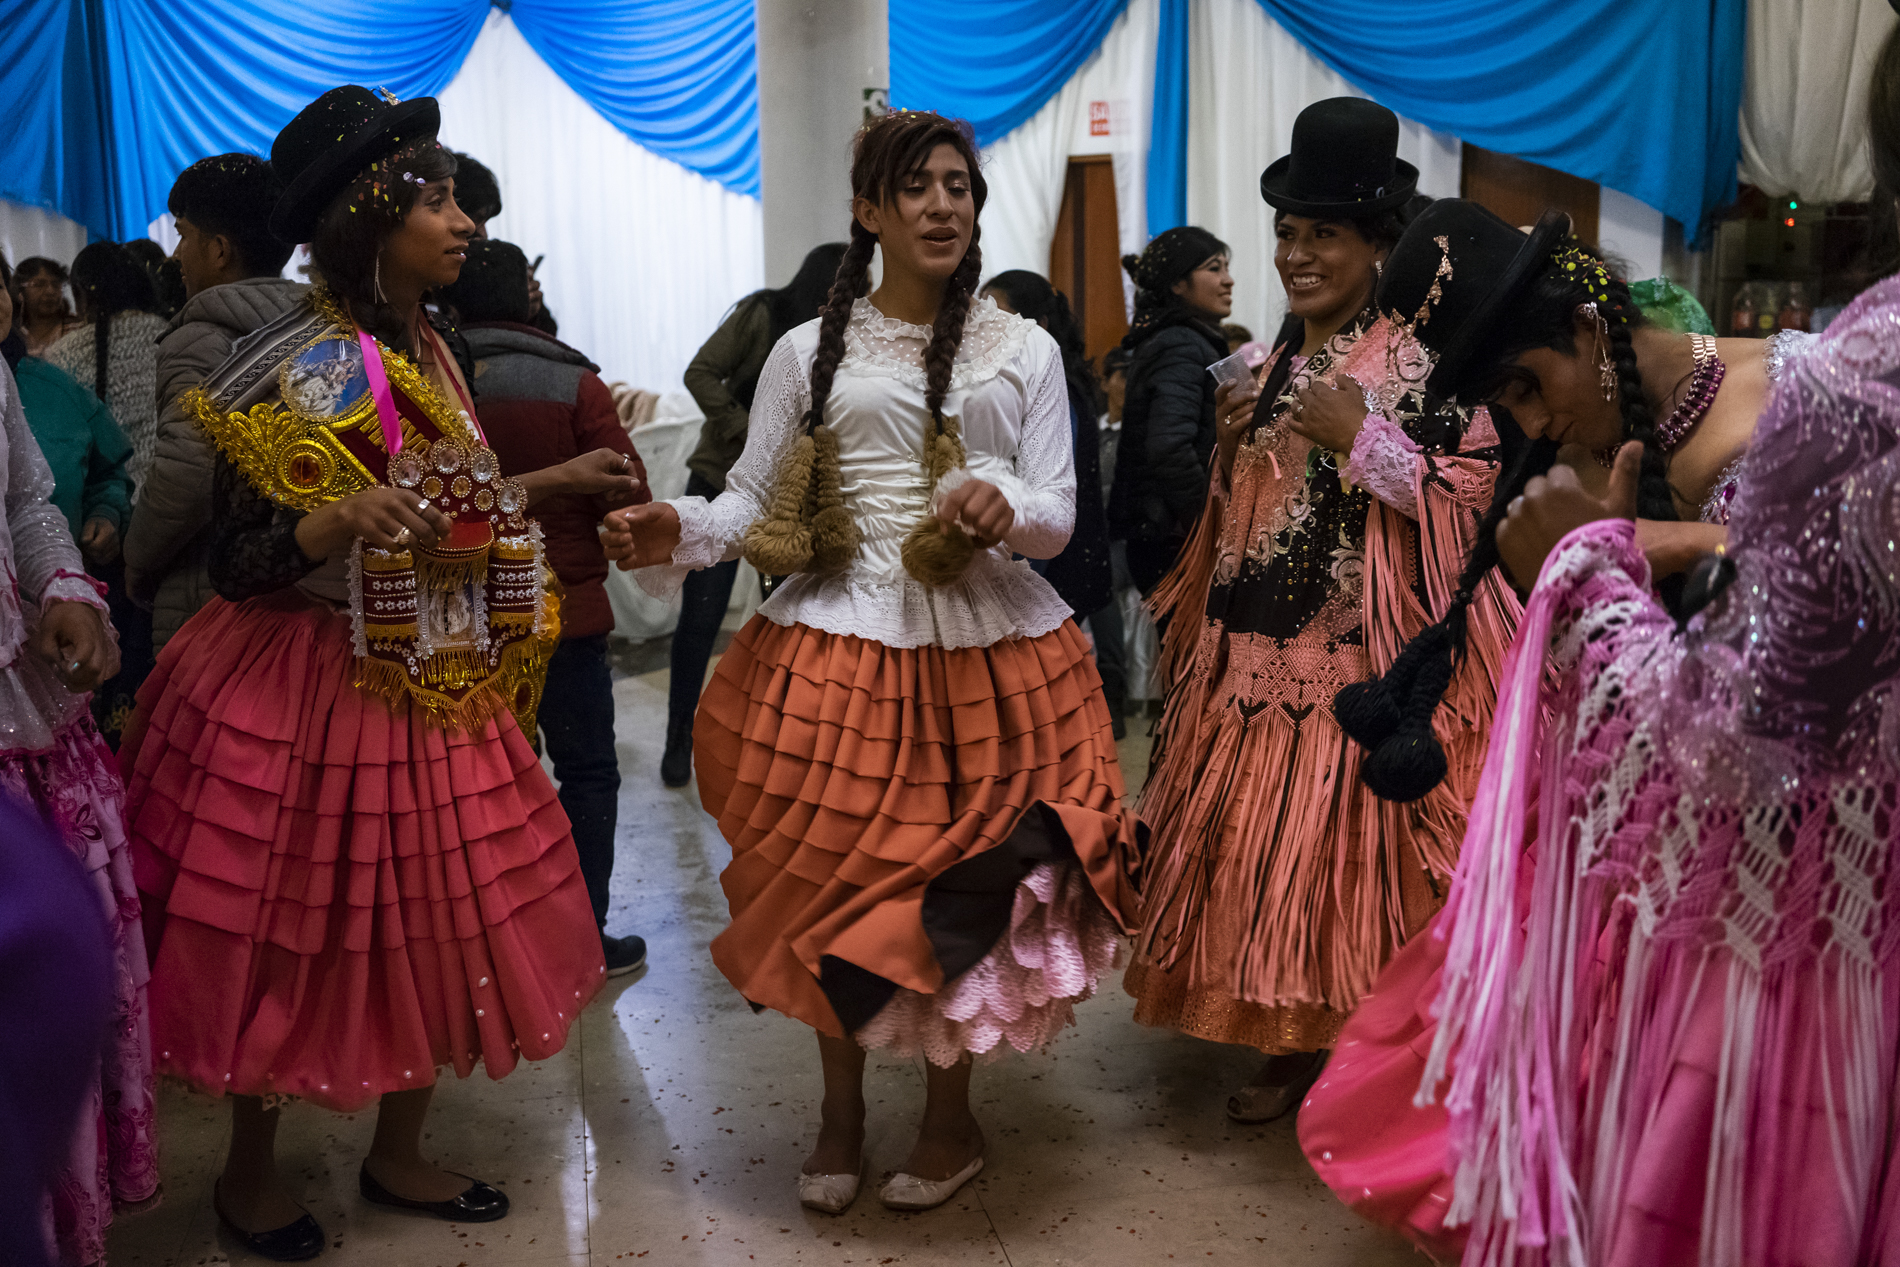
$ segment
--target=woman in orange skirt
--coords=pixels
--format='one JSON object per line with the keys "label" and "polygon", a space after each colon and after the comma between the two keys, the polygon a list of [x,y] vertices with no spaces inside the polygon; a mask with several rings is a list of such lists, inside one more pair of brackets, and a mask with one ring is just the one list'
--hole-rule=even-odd
{"label": "woman in orange skirt", "polygon": [[[880,1046],[928,1057],[928,1104],[913,1153],[879,1195],[893,1209],[937,1206],[983,1166],[984,1139],[967,1101],[972,1054],[1046,1043],[1113,966],[1120,933],[1133,927],[1136,845],[1099,680],[1066,606],[1021,558],[1056,555],[1072,531],[1075,488],[1061,352],[1041,327],[973,299],[980,273],[977,218],[987,192],[966,124],[904,111],[867,125],[854,146],[852,240],[822,316],[784,336],[761,373],[746,450],[718,499],[685,498],[609,515],[608,545],[653,593],[672,593],[686,572],[743,554],[765,573],[791,575],[732,644],[705,693],[694,729],[701,798],[735,851],[722,879],[733,922],[712,944],[715,962],[747,999],[816,1028],[826,1082],[821,1130],[797,1186],[805,1205],[836,1214],[856,1197],[862,1171],[864,1050]],[[883,284],[867,298],[870,261],[882,247]]]}
{"label": "woman in orange skirt", "polygon": [[233,1102],[232,1150],[212,1196],[216,1212],[250,1251],[281,1262],[316,1256],[326,1236],[277,1175],[273,1144],[280,1103],[303,1098],[342,1112],[378,1102],[376,1133],[358,1177],[364,1199],[467,1223],[503,1218],[506,1195],[423,1158],[422,1130],[439,1068],[504,1076],[521,1061],[551,1057],[603,977],[601,949],[566,817],[513,712],[531,716],[559,619],[544,589],[539,529],[523,513],[537,494],[632,491],[623,457],[606,450],[510,480],[483,441],[462,370],[420,303],[426,291],[455,281],[473,225],[453,201],[454,158],[436,142],[436,102],[380,100],[362,87],[340,87],[309,105],[275,141],[271,163],[287,184],[270,224],[284,242],[308,242],[320,283],[302,303],[246,340],[187,402],[218,447],[210,572],[220,594],[171,640],[142,689],[122,750],[134,868],[152,946],[152,1033],[160,1070]]}

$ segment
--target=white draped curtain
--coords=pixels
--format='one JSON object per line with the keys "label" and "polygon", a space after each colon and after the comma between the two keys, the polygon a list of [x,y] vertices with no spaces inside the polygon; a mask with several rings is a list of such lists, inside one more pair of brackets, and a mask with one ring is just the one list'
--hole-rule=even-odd
{"label": "white draped curtain", "polygon": [[[1258,339],[1270,339],[1285,315],[1285,296],[1273,266],[1272,209],[1260,198],[1258,178],[1266,166],[1289,151],[1293,121],[1306,105],[1335,96],[1366,96],[1318,59],[1267,15],[1257,0],[1196,0],[1191,16],[1187,214],[1190,222],[1206,228],[1230,244],[1235,283],[1233,320],[1248,327]],[[1436,197],[1459,195],[1462,153],[1460,141],[1402,119],[1398,156],[1418,166],[1420,192]]]}
{"label": "white draped curtain", "polygon": [[[983,271],[986,278],[1010,269],[1026,269],[1046,276],[1070,157],[1094,154],[1111,154],[1114,165],[1121,252],[1138,252],[1145,242],[1145,177],[1159,0],[1133,0],[1111,26],[1100,47],[1034,116],[985,150],[983,163],[990,196],[982,220]],[[1108,135],[1090,133],[1090,104],[1104,102],[1108,111]]]}
{"label": "white draped curtain", "polygon": [[505,209],[488,227],[491,236],[513,241],[532,259],[546,254],[538,276],[562,338],[601,364],[604,377],[655,391],[678,389],[686,365],[735,300],[764,284],[761,204],[637,146],[593,110],[542,61],[503,12],[494,11],[458,75],[441,94],[443,143],[477,157],[497,173]]}
{"label": "white draped curtain", "polygon": [[1740,179],[1776,196],[1792,194],[1811,202],[1860,201],[1870,197],[1873,185],[1866,130],[1867,99],[1874,58],[1897,20],[1887,0],[1750,0],[1741,127]]}
{"label": "white draped curtain", "polygon": [[25,258],[41,256],[68,264],[88,240],[84,226],[57,213],[0,198],[0,251],[11,265],[16,266]]}

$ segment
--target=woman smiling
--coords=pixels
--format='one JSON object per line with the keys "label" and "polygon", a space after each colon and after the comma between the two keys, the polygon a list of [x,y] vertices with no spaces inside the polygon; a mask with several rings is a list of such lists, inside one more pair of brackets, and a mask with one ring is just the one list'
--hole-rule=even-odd
{"label": "woman smiling", "polygon": [[1379,105],[1349,97],[1316,103],[1296,121],[1292,152],[1262,174],[1262,196],[1277,209],[1275,258],[1291,311],[1257,383],[1219,389],[1219,445],[1206,512],[1177,567],[1155,592],[1156,607],[1171,617],[1163,646],[1174,676],[1140,813],[1153,832],[1141,933],[1126,981],[1139,1020],[1216,1041],[1252,1045],[1269,1057],[1253,1082],[1228,1099],[1228,1113],[1240,1122],[1265,1122],[1292,1110],[1377,970],[1439,905],[1453,868],[1492,706],[1492,675],[1516,619],[1516,601],[1494,580],[1469,595],[1472,653],[1446,674],[1457,709],[1446,734],[1451,778],[1404,792],[1405,805],[1374,795],[1393,754],[1365,756],[1336,723],[1330,704],[1340,689],[1383,667],[1451,594],[1478,512],[1491,500],[1499,442],[1486,412],[1449,409],[1422,386],[1430,360],[1405,331],[1371,307],[1378,272],[1414,205],[1415,170],[1396,159],[1398,119]]}

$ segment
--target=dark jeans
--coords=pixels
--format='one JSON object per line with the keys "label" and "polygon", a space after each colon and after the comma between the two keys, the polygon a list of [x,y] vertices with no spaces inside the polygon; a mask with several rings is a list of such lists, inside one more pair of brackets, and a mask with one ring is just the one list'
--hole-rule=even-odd
{"label": "dark jeans", "polygon": [[551,659],[537,720],[560,785],[559,798],[570,819],[584,881],[599,925],[604,925],[609,905],[609,883],[614,863],[617,802],[620,780],[614,730],[615,712],[611,675],[605,658],[606,634],[562,640]]}
{"label": "dark jeans", "polygon": [[1176,561],[1186,542],[1185,536],[1173,536],[1157,540],[1128,539],[1125,544],[1128,571],[1135,585],[1144,597],[1148,596]]}
{"label": "dark jeans", "polygon": [[[739,561],[733,560],[690,573],[683,582],[681,615],[672,638],[668,724],[669,730],[691,730],[706,671],[735,584]],[[714,498],[719,491],[697,473],[690,475],[685,495]]]}

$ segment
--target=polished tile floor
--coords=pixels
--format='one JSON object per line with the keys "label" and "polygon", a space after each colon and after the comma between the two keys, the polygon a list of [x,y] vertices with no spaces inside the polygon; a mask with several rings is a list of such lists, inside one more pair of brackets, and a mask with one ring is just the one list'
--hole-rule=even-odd
{"label": "polished tile floor", "polygon": [[[810,1145],[820,1091],[815,1046],[808,1029],[779,1015],[754,1015],[712,967],[705,947],[725,922],[717,876],[728,851],[690,789],[670,792],[657,781],[667,676],[636,654],[615,686],[623,783],[613,932],[641,932],[651,945],[648,971],[609,983],[559,1057],[494,1083],[479,1076],[440,1087],[428,1141],[438,1160],[505,1188],[514,1212],[498,1224],[456,1226],[367,1205],[356,1196],[356,1170],[371,1133],[372,1118],[294,1106],[284,1113],[278,1156],[332,1242],[320,1262],[398,1267],[502,1267],[512,1265],[989,1264],[1025,1267],[1193,1262],[1366,1267],[1424,1262],[1402,1243],[1360,1223],[1325,1191],[1301,1157],[1290,1122],[1241,1129],[1222,1114],[1225,1092],[1253,1071],[1253,1055],[1135,1026],[1118,980],[1078,1010],[1078,1025],[1045,1052],[979,1067],[974,1098],[989,1139],[988,1169],[945,1207],[915,1216],[886,1212],[870,1190],[837,1219],[800,1208],[793,1177]],[[111,1267],[257,1262],[220,1233],[209,1203],[212,1178],[221,1165],[228,1116],[217,1102],[168,1086],[160,1102],[165,1196],[158,1210],[120,1219],[110,1240]],[[873,1056],[867,1081],[873,1176],[904,1159],[922,1102],[922,1072],[912,1063]],[[1133,736],[1122,748],[1131,779],[1145,768],[1147,740]]]}

